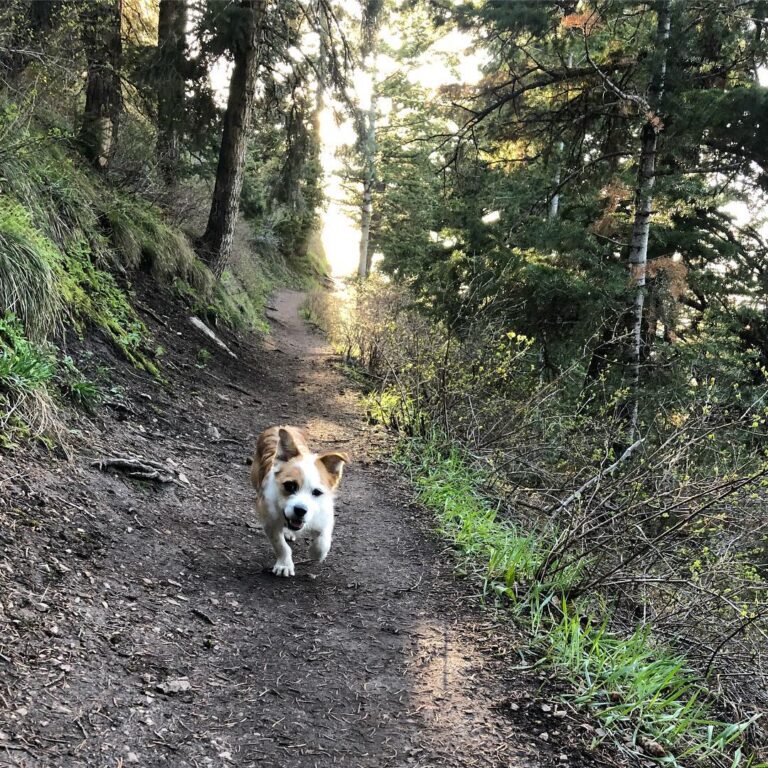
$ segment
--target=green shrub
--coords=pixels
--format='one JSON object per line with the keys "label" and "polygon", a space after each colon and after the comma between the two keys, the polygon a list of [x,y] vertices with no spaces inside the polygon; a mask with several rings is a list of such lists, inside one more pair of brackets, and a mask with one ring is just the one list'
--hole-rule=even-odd
{"label": "green shrub", "polygon": [[0,390],[14,396],[31,393],[44,387],[52,379],[55,372],[55,359],[50,349],[35,344],[27,340],[20,322],[13,314],[6,314],[0,320]]}

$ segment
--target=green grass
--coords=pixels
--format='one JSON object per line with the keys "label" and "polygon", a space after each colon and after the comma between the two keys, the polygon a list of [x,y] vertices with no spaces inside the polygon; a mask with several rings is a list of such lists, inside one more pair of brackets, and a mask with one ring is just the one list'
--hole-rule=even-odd
{"label": "green grass", "polygon": [[42,437],[55,430],[54,407],[47,387],[52,381],[56,371],[55,356],[50,346],[31,342],[25,335],[23,325],[12,313],[0,316],[0,447],[12,448],[19,439],[31,436]]}
{"label": "green grass", "polygon": [[482,492],[489,485],[483,471],[456,447],[448,445],[438,434],[426,439],[402,439],[395,458],[409,470],[420,500],[435,513],[440,534],[455,546],[464,570],[481,580],[484,597],[495,596],[511,608],[514,619],[528,634],[532,646],[542,659],[571,682],[574,692],[566,698],[592,713],[621,748],[647,759],[649,750],[658,752],[652,759],[665,766],[701,763],[733,767],[757,764],[744,755],[739,743],[754,719],[731,724],[714,718],[710,696],[683,658],[656,642],[647,627],[640,625],[629,637],[611,633],[609,609],[603,607],[596,617],[595,598],[587,595],[571,602],[567,596],[580,577],[578,570],[564,571],[552,582],[538,582],[536,576],[556,535],[556,530],[525,532],[501,514],[499,504]]}
{"label": "green grass", "polygon": [[41,338],[53,330],[60,318],[63,307],[57,284],[58,253],[52,243],[31,227],[28,215],[18,203],[0,195],[0,305],[8,312],[12,312],[19,319],[30,338]]}
{"label": "green grass", "polygon": [[53,377],[55,370],[55,359],[50,349],[30,342],[25,336],[21,325],[13,314],[7,314],[0,318],[0,391],[17,395],[31,393],[45,386]]}

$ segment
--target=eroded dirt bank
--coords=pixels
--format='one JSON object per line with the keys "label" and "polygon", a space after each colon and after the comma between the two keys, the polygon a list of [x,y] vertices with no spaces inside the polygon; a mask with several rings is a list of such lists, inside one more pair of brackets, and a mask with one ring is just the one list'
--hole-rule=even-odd
{"label": "eroded dirt bank", "polygon": [[[39,452],[7,454],[0,458],[0,765],[31,766],[521,766],[590,765],[610,758],[584,751],[590,727],[558,707],[533,673],[514,673],[496,636],[504,632],[474,608],[469,586],[451,578],[450,557],[425,530],[425,514],[410,505],[407,482],[378,458],[388,437],[363,421],[356,393],[338,372],[322,339],[308,331],[298,316],[301,294],[283,291],[274,302],[271,337],[259,345],[228,340],[239,359],[232,360],[192,328],[183,314],[166,314],[157,303],[146,319],[166,349],[169,390],[121,366],[98,342],[92,349],[94,370],[110,361],[114,388],[94,419],[83,421],[72,465]],[[318,448],[342,447],[355,457],[343,481],[334,546],[324,565],[304,563],[306,544],[296,548],[297,577],[288,581],[271,576],[272,551],[255,522],[245,460],[260,429],[281,422],[307,425]],[[176,464],[190,485],[138,482],[91,467],[92,460],[120,453]],[[201,346],[213,352],[204,369],[196,365]]]}

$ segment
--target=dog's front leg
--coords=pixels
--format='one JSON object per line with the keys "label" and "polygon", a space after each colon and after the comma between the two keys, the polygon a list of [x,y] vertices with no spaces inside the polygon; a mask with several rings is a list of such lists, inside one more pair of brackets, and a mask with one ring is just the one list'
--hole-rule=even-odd
{"label": "dog's front leg", "polygon": [[326,529],[316,538],[313,541],[310,548],[310,556],[319,562],[323,562],[325,559],[330,549],[332,540],[332,531]]}
{"label": "dog's front leg", "polygon": [[292,558],[292,552],[290,548],[287,544],[284,537],[284,529],[282,525],[269,527],[266,531],[274,549],[277,559],[272,571],[275,575],[283,577],[291,577],[295,575],[294,564]]}

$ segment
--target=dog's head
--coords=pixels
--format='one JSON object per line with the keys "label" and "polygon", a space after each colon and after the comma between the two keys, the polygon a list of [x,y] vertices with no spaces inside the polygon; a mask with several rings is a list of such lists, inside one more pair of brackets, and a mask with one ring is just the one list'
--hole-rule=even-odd
{"label": "dog's head", "polygon": [[282,508],[288,527],[298,531],[306,525],[311,526],[312,519],[320,510],[329,508],[332,504],[333,496],[340,482],[344,464],[349,461],[348,454],[340,452],[327,452],[318,455],[303,451],[297,445],[289,431],[281,428],[279,432],[279,440],[276,456],[275,480]]}

